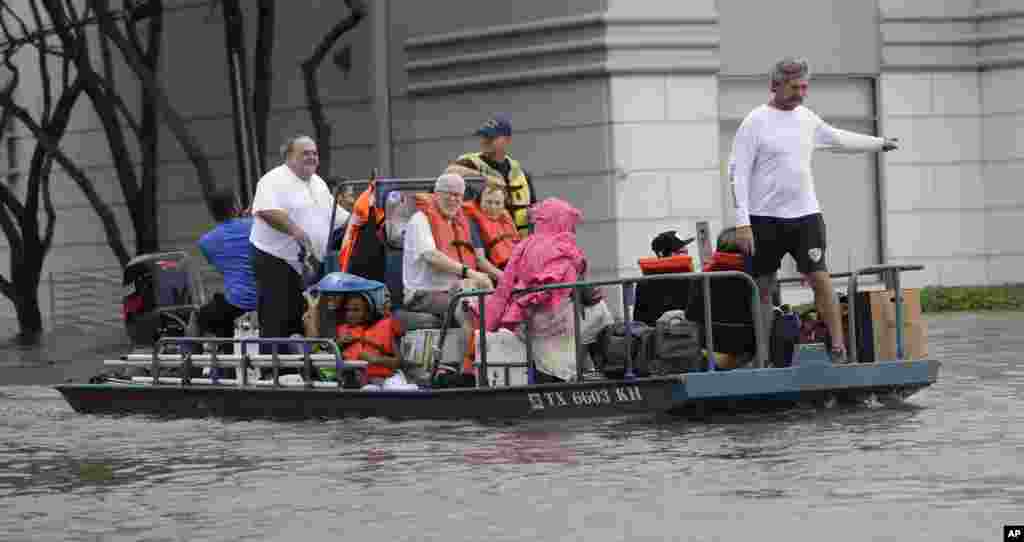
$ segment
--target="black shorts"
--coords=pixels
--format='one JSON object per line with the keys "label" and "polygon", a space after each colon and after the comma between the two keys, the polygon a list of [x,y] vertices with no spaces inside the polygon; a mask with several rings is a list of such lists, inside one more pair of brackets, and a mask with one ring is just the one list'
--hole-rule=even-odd
{"label": "black shorts", "polygon": [[752,259],[752,274],[756,277],[772,275],[780,269],[782,258],[788,253],[794,258],[799,272],[804,274],[819,271],[827,271],[826,254],[826,232],[824,220],[819,212],[811,215],[791,219],[763,216],[750,216],[750,220],[754,239],[754,255]]}

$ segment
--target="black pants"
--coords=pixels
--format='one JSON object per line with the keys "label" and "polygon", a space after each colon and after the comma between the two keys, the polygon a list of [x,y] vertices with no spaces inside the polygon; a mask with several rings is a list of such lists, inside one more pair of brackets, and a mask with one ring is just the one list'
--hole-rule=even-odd
{"label": "black pants", "polygon": [[200,308],[198,315],[198,322],[201,334],[211,333],[218,337],[227,338],[234,337],[236,319],[245,313],[244,310],[228,302],[222,293],[216,293],[211,301]]}
{"label": "black pants", "polygon": [[820,212],[802,217],[790,219],[751,215],[750,219],[755,246],[755,253],[752,259],[752,270],[755,277],[773,275],[779,270],[783,257],[788,253],[796,262],[798,271],[804,274],[821,271],[829,271],[825,257],[827,247],[825,223]]}
{"label": "black pants", "polygon": [[[301,276],[285,261],[262,251],[251,245],[252,258],[258,294],[258,315],[261,337],[288,337],[293,334],[303,335],[302,317],[306,309],[306,302],[302,292]],[[272,354],[272,348],[268,343],[260,347],[260,354]],[[279,349],[279,352],[287,353],[289,349]]]}

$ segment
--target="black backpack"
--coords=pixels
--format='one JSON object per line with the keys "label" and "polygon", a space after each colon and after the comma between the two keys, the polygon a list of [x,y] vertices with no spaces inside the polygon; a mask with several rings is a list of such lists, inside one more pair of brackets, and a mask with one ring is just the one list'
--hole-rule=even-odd
{"label": "black backpack", "polygon": [[703,359],[700,340],[700,328],[696,323],[686,320],[684,311],[679,310],[670,310],[661,315],[656,322],[653,335],[650,368],[652,374],[665,374],[678,373],[703,370]]}

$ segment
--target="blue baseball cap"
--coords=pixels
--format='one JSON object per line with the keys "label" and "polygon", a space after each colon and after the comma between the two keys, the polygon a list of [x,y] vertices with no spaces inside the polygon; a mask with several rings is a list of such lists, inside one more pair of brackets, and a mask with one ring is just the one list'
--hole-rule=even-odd
{"label": "blue baseball cap", "polygon": [[511,136],[511,124],[507,116],[500,114],[496,114],[479,128],[475,133],[475,135],[486,137]]}

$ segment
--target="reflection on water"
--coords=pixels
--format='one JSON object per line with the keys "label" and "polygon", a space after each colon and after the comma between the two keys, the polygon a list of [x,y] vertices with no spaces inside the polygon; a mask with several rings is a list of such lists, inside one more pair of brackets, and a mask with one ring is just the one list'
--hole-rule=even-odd
{"label": "reflection on water", "polygon": [[55,391],[44,387],[0,387],[0,540],[562,540],[740,540],[746,537],[786,540],[891,540],[997,540],[1003,523],[1024,522],[1024,439],[1021,435],[1024,369],[1017,365],[1024,348],[1024,320],[1020,316],[959,316],[930,320],[930,351],[943,361],[939,383],[898,406],[869,405],[715,417],[702,421],[669,419],[489,424],[368,420],[287,422],[158,419],[74,414]]}

